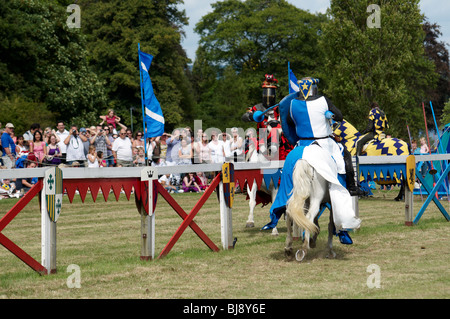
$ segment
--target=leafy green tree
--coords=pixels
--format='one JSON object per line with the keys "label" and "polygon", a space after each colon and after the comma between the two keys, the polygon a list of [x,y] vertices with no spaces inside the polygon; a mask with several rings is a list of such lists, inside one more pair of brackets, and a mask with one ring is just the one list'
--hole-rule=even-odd
{"label": "leafy green tree", "polygon": [[186,76],[186,68],[189,61],[184,50],[181,46],[182,27],[188,23],[184,10],[180,11],[177,6],[183,0],[146,1],[134,0],[92,1],[86,0],[79,2],[82,10],[82,32],[87,35],[88,39],[89,60],[99,76],[106,84],[108,99],[108,108],[114,108],[123,119],[126,125],[130,124],[129,110],[132,106],[135,110],[135,124],[140,125],[142,121],[138,57],[138,43],[140,43],[141,50],[154,56],[152,64],[149,71],[155,94],[161,105],[166,124],[166,130],[169,130],[191,116],[191,110],[194,108],[192,90]]}
{"label": "leafy green tree", "polygon": [[[426,56],[434,62],[436,72],[438,73],[439,77],[436,87],[429,87],[426,91],[426,97],[433,102],[433,109],[438,121],[443,113],[444,105],[450,97],[450,76],[449,53],[444,42],[437,39],[441,36],[440,26],[435,23],[431,24],[427,19],[423,25],[425,36],[424,43]],[[431,110],[428,106],[426,109],[427,115],[428,126],[434,126]],[[444,122],[441,124],[445,124],[449,122]]]}
{"label": "leafy green tree", "polygon": [[[21,96],[20,100],[13,98],[9,99],[9,103],[28,101],[35,103],[42,109],[47,109],[66,120],[89,109],[96,108],[103,105],[105,101],[102,85],[87,64],[84,36],[76,29],[69,29],[66,24],[67,14],[64,7],[52,1],[28,1],[12,0],[2,2],[0,9],[0,74],[0,91],[6,97]],[[33,118],[28,121],[35,122]]]}
{"label": "leafy green tree", "polygon": [[[287,66],[289,61],[293,70],[299,77],[315,75],[321,62],[321,55],[317,48],[317,44],[322,24],[327,18],[322,15],[315,15],[295,7],[284,0],[249,0],[245,1],[233,0],[224,0],[212,4],[213,11],[204,16],[197,24],[195,30],[200,36],[199,47],[197,51],[197,57],[193,68],[194,86],[199,107],[209,115],[208,120],[214,121],[210,116],[223,117],[232,116],[233,123],[239,123],[241,115],[245,112],[247,107],[251,106],[261,101],[261,85],[265,74],[274,74],[279,81],[280,87],[278,94],[280,98],[288,93],[288,75]],[[230,93],[224,97],[223,89],[239,95],[233,98]],[[224,108],[228,101],[235,101],[236,106]],[[235,113],[222,113],[219,109],[228,112],[236,109]],[[235,83],[230,83],[228,79],[235,79]],[[233,76],[230,67],[235,71]]]}
{"label": "leafy green tree", "polygon": [[450,99],[444,104],[443,113],[441,119],[441,123],[446,124],[450,123]]}
{"label": "leafy green tree", "polygon": [[23,135],[30,127],[31,123],[40,123],[41,128],[50,127],[55,128],[57,119],[56,114],[48,110],[44,102],[34,102],[27,100],[20,96],[14,94],[9,97],[0,97],[0,107],[1,121],[4,127],[10,121],[15,127],[15,135],[18,136]]}
{"label": "leafy green tree", "polygon": [[[325,92],[343,112],[348,120],[360,129],[365,128],[369,102],[377,101],[387,114],[391,128],[389,133],[408,139],[406,124],[417,131],[422,122],[421,101],[425,99],[425,88],[434,86],[437,78],[433,62],[426,58],[424,52],[424,33],[422,29],[423,17],[420,12],[418,0],[402,0],[382,1],[364,0],[358,1],[332,0],[328,12],[331,21],[325,25],[319,44],[325,57],[323,76],[327,84]],[[380,27],[368,27],[367,19],[373,22],[366,8],[373,3],[378,4],[380,9]]]}

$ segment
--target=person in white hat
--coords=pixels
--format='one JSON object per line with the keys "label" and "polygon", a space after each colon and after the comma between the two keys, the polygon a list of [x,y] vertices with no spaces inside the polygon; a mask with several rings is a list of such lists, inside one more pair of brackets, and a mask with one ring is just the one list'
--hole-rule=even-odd
{"label": "person in white hat", "polygon": [[5,130],[1,137],[1,144],[3,149],[2,153],[2,157],[3,165],[8,169],[14,168],[15,166],[15,148],[16,150],[15,144],[12,138],[11,139],[11,134],[14,130],[14,125],[11,123],[7,123],[5,127]]}

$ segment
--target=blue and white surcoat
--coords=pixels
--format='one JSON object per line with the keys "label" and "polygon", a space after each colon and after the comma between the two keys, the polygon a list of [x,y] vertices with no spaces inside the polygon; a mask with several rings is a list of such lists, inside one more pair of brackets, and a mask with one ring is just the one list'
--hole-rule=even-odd
{"label": "blue and white surcoat", "polygon": [[288,154],[283,168],[279,190],[270,210],[271,222],[262,229],[270,229],[275,227],[280,217],[285,211],[287,202],[291,195],[293,187],[293,181],[292,176],[296,162],[300,159],[306,160],[323,177],[330,183],[330,198],[333,208],[335,224],[337,229],[352,228],[359,228],[360,220],[355,218],[351,197],[346,188],[342,184],[343,179],[339,180],[339,174],[345,174],[345,165],[343,157],[343,146],[331,137],[332,133],[331,125],[325,115],[326,111],[330,111],[335,115],[335,119],[339,121],[343,119],[342,114],[326,97],[309,97],[307,100],[292,98],[286,102],[286,98],[280,102],[280,111],[285,113],[281,114],[283,129],[291,143],[296,143],[296,147]]}

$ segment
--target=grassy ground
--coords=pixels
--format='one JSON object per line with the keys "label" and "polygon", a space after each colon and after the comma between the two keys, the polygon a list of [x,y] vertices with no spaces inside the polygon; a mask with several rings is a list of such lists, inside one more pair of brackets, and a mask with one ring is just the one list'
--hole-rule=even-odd
{"label": "grassy ground", "polygon": [[[40,276],[4,248],[0,246],[0,298],[54,299],[67,298],[217,298],[221,299],[262,298],[382,298],[450,298],[449,243],[449,225],[432,202],[417,226],[404,227],[404,202],[394,202],[397,191],[376,191],[372,198],[360,200],[360,216],[363,221],[362,228],[352,235],[355,244],[348,246],[342,245],[335,239],[336,259],[325,259],[328,215],[326,211],[320,220],[322,229],[316,249],[312,250],[303,263],[287,262],[283,252],[286,228],[283,219],[279,224],[280,236],[273,236],[259,229],[268,222],[268,207],[258,208],[255,217],[255,228],[245,228],[248,211],[248,203],[243,195],[237,195],[233,212],[233,233],[238,239],[234,250],[211,252],[189,227],[166,258],[151,261],[140,261],[140,218],[132,198],[128,203],[124,194],[119,201],[104,202],[100,195],[94,204],[88,195],[85,204],[77,196],[71,205],[65,197],[57,228],[57,275]],[[40,261],[40,217],[38,200],[34,199],[2,232],[38,261]],[[156,252],[158,255],[182,221],[160,196],[158,200],[156,224],[157,234]],[[221,249],[218,202],[214,192],[194,220]],[[66,281],[72,273],[66,271],[71,263],[80,266],[81,288],[69,288]],[[188,213],[200,196],[199,194],[175,194],[175,198]],[[367,268],[374,263],[379,268],[380,288],[369,288],[373,275]],[[17,201],[16,199],[0,200],[0,217]],[[416,214],[421,206],[421,197],[417,196],[414,203]],[[441,201],[445,208],[450,211],[450,202]],[[298,241],[293,248],[301,246]]]}

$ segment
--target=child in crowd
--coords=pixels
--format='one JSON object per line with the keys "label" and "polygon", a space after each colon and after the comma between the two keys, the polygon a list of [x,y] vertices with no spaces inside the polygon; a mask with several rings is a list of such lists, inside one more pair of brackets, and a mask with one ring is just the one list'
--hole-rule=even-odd
{"label": "child in crowd", "polygon": [[140,167],[145,166],[145,151],[143,147],[142,146],[138,146],[137,148],[136,146],[137,152],[135,156],[134,154],[134,158],[135,158],[133,162],[134,166],[136,166]]}
{"label": "child in crowd", "polygon": [[101,151],[97,151],[97,156],[99,164],[99,167],[105,167],[107,166],[106,161],[107,160],[103,159],[103,152]]}
{"label": "child in crowd", "polygon": [[94,168],[99,167],[99,162],[98,157],[96,151],[96,149],[94,145],[90,145],[89,148],[89,152],[87,156],[87,161],[89,169],[90,168]]}

